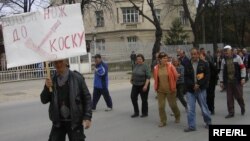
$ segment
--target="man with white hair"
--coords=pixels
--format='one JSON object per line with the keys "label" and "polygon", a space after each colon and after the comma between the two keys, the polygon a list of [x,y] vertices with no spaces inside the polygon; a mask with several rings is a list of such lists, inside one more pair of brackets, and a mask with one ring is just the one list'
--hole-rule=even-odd
{"label": "man with white hair", "polygon": [[234,107],[234,98],[236,99],[241,109],[241,115],[244,115],[245,113],[245,106],[243,96],[243,85],[245,84],[246,70],[245,66],[240,56],[236,55],[233,54],[231,46],[228,45],[224,47],[224,53],[225,57],[222,61],[221,65],[220,78],[220,84],[222,88],[225,87],[226,89],[227,95],[227,99],[228,115],[224,118],[230,118],[234,117],[234,112],[235,114]]}

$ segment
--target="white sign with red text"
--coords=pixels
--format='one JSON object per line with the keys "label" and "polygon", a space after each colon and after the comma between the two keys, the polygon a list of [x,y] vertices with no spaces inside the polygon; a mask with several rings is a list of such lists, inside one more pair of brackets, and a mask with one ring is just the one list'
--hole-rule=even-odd
{"label": "white sign with red text", "polygon": [[1,22],[3,27],[4,43],[7,60],[7,68],[15,67],[48,61],[53,61],[81,55],[87,54],[86,47],[85,36],[85,32],[80,8],[80,4],[73,4],[71,5],[64,5],[56,7],[53,7],[39,11],[20,14],[8,17],[2,18]]}

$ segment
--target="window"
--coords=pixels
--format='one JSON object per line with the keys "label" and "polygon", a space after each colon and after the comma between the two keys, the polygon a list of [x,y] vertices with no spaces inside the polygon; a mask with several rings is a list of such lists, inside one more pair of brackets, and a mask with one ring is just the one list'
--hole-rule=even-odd
{"label": "window", "polygon": [[132,37],[127,37],[128,42],[128,46],[129,48],[134,50],[136,46],[137,42],[137,37],[135,36],[130,36]]}
{"label": "window", "polygon": [[184,25],[188,25],[188,18],[185,13],[184,11],[180,11],[180,20],[183,26]]}
{"label": "window", "polygon": [[96,46],[97,50],[101,52],[104,51],[105,51],[105,39],[97,39],[96,42]]}
{"label": "window", "polygon": [[132,8],[122,8],[123,18],[123,23],[138,23],[139,13],[136,9],[131,7]]}
{"label": "window", "polygon": [[104,22],[103,11],[97,11],[95,12],[96,16],[96,26],[99,27],[103,27],[104,26]]}
{"label": "window", "polygon": [[92,41],[90,40],[86,40],[86,49],[88,53],[90,52],[91,44]]}
{"label": "window", "polygon": [[69,3],[69,4],[76,3],[75,0],[62,0],[63,5],[64,4]]}
{"label": "window", "polygon": [[161,9],[155,9],[156,16],[160,23],[161,17]]}

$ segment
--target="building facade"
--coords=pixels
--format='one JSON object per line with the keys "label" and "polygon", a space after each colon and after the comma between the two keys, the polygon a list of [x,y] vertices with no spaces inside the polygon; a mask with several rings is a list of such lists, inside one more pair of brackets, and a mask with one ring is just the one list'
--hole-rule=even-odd
{"label": "building facade", "polygon": [[[155,29],[154,25],[145,18],[139,14],[139,13],[128,0],[109,0],[111,4],[111,9],[103,8],[91,8],[85,10],[83,18],[86,33],[87,47],[93,48],[93,40],[96,44],[96,52],[100,51],[104,52],[107,50],[113,49],[118,46],[122,46],[122,48],[125,48],[125,51],[129,52],[133,50],[138,51],[141,46],[144,45],[144,52],[148,52],[145,48],[151,50],[155,39]],[[193,40],[192,35],[191,28],[188,20],[181,5],[179,4],[180,0],[155,0],[155,11],[157,16],[160,21],[163,32],[163,41],[167,30],[169,30],[171,25],[172,21],[179,17],[183,25],[185,30],[190,33],[190,37],[187,42],[191,42]],[[139,6],[143,13],[152,19],[152,13],[148,5],[146,0],[134,0],[137,6]],[[192,15],[195,15],[196,7],[196,0],[189,0],[189,4],[190,10]],[[69,2],[69,0],[52,0],[54,5],[58,5],[65,4]],[[73,2],[79,2],[82,0],[73,0]]]}

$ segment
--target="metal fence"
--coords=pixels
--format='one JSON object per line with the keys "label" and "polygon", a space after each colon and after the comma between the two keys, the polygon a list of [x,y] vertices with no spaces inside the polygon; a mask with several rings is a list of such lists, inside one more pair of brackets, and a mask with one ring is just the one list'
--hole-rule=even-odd
{"label": "metal fence", "polygon": [[[96,51],[93,44],[91,48],[90,47],[90,51],[92,55],[97,54],[101,54],[104,61],[108,63],[122,62],[126,61],[130,61],[130,56],[133,50],[136,54],[140,53],[143,54],[146,59],[150,59],[152,55],[151,56],[153,45],[153,43],[149,43],[135,42],[137,43],[132,45],[124,42],[107,42],[104,44],[102,43],[101,45],[99,44],[96,45]],[[91,58],[93,59],[93,57]],[[93,62],[95,61],[91,61]]]}
{"label": "metal fence", "polygon": [[[152,57],[152,50],[154,43],[152,42],[145,43],[139,42],[134,43],[136,44],[130,44],[123,42],[106,42],[105,44],[99,45],[95,45],[96,49],[92,46],[90,49],[91,54],[93,55],[96,53],[101,54],[104,61],[108,63],[118,63],[130,61],[130,56],[133,50],[136,54],[140,53],[144,55],[146,60],[147,59],[151,59]],[[44,69],[44,63],[40,63],[36,64],[13,68],[9,69],[6,68],[6,62],[5,55],[3,54],[1,55],[0,74],[0,83],[5,82],[18,81],[23,80],[38,79],[43,78],[46,76],[46,72]],[[160,50],[165,52],[170,56],[174,57],[176,54],[177,49],[181,49],[187,52],[192,48],[192,45],[179,45],[175,46],[162,46]],[[203,47],[207,50],[211,50],[211,54],[213,51],[213,47],[210,43],[205,45],[201,45],[201,47]],[[88,59],[88,57],[82,57],[84,58],[80,58],[81,62],[89,62],[89,61],[84,59]],[[52,64],[49,64],[50,68],[53,74],[54,70],[54,69]],[[190,53],[186,53],[188,57],[189,54]],[[90,61],[94,62],[94,60]]]}
{"label": "metal fence", "polygon": [[[6,82],[19,81],[35,79],[39,79],[43,78],[47,76],[46,71],[44,69],[43,64],[41,67],[40,65],[45,63],[39,63],[41,64],[36,64],[30,65],[8,69],[5,67],[1,67],[0,74],[0,83]],[[54,73],[54,69],[52,65],[53,64],[48,65],[50,66],[51,74],[53,74]]]}

